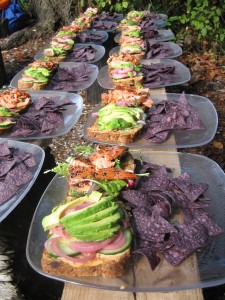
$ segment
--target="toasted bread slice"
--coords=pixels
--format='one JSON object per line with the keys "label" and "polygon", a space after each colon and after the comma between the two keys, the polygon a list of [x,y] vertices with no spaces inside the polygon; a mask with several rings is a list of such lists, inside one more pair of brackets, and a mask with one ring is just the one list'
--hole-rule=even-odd
{"label": "toasted bread slice", "polygon": [[132,142],[140,133],[142,128],[141,127],[137,127],[129,129],[124,130],[106,130],[102,131],[96,121],[92,126],[87,128],[87,137],[92,139],[101,141],[106,142],[116,142],[120,144],[127,144]]}
{"label": "toasted bread slice", "polygon": [[35,90],[42,90],[46,87],[48,83],[40,83],[29,81],[24,81],[22,78],[18,80],[18,88],[24,89]]}
{"label": "toasted bread slice", "polygon": [[143,77],[141,74],[140,76],[130,77],[129,78],[117,79],[112,78],[113,83],[116,88],[119,87],[131,87],[133,86],[141,88],[143,84],[142,83]]}
{"label": "toasted bread slice", "polygon": [[43,253],[41,263],[43,271],[49,274],[55,275],[66,276],[90,276],[95,277],[93,276],[112,277],[119,277],[123,275],[126,271],[129,265],[130,257],[130,249],[128,249],[121,253],[113,255],[109,255],[97,254],[96,258],[90,261],[83,263],[75,263],[67,261],[62,258],[55,258],[51,256],[45,251]]}
{"label": "toasted bread slice", "polygon": [[47,61],[51,62],[55,64],[59,64],[57,63],[62,62],[66,60],[66,56],[49,56],[45,55],[43,59]]}

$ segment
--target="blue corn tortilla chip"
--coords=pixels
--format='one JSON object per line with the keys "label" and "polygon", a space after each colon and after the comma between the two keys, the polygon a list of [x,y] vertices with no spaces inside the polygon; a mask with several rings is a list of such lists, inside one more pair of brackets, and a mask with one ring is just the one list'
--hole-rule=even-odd
{"label": "blue corn tortilla chip", "polygon": [[174,101],[170,100],[166,101],[164,100],[159,103],[155,104],[154,109],[150,110],[147,116],[146,128],[145,129],[144,138],[148,141],[154,143],[161,143],[165,141],[168,137],[171,130],[179,129],[188,130],[205,129],[205,126],[203,125],[199,115],[195,110],[195,108],[188,104],[188,103],[183,92],[178,101]]}
{"label": "blue corn tortilla chip", "polygon": [[147,259],[150,265],[152,270],[154,271],[160,262],[161,259],[160,258],[155,251],[152,250],[151,247],[147,247],[146,245],[142,247],[141,247],[132,253],[137,254],[139,254],[144,255]]}
{"label": "blue corn tortilla chip", "polygon": [[166,232],[167,233],[171,233],[177,230],[172,226],[169,222],[159,215],[155,216],[156,215],[152,215],[152,210],[144,208],[145,207],[138,207],[133,210],[133,216],[135,224],[135,229],[138,234],[138,236],[145,240],[159,242],[164,241]]}
{"label": "blue corn tortilla chip", "polygon": [[143,190],[154,191],[156,190],[161,191],[166,189],[169,183],[169,180],[166,168],[164,167],[160,167],[149,175],[149,176],[141,178],[137,185],[137,189]]}
{"label": "blue corn tortilla chip", "polygon": [[7,141],[6,141],[0,144],[0,157],[6,156],[10,155],[10,150],[9,150]]}
{"label": "blue corn tortilla chip", "polygon": [[207,191],[208,187],[208,184],[202,183],[196,184],[192,184],[191,181],[190,175],[187,173],[183,173],[183,174],[176,178],[171,181],[172,185],[173,184],[185,194],[189,200],[194,201],[198,199],[203,193]]}
{"label": "blue corn tortilla chip", "polygon": [[[208,185],[203,183],[193,183],[189,174],[185,173],[173,179],[171,176],[171,169],[154,164],[137,162],[136,159],[137,170],[150,173],[147,177],[140,177],[137,184],[132,190],[128,190],[121,192],[120,196],[130,203],[131,207],[133,207],[132,212],[131,226],[133,230],[135,239],[135,252],[144,255],[148,260],[152,269],[155,269],[159,262],[157,253],[159,253],[170,263],[175,266],[179,264],[191,254],[195,251],[206,246],[209,241],[210,237],[220,234],[223,230],[216,224],[212,220],[203,208],[209,206],[211,200],[202,194],[207,190]],[[175,217],[177,213],[182,216],[179,220]]]}
{"label": "blue corn tortilla chip", "polygon": [[89,33],[83,32],[83,33],[76,35],[76,41],[78,42],[85,43],[89,42],[87,43],[96,42],[101,42],[103,40],[104,36],[103,34],[97,32],[95,33]]}
{"label": "blue corn tortilla chip", "polygon": [[0,144],[0,149],[3,149],[2,153],[3,155],[0,154],[0,205],[1,205],[8,201],[11,197],[15,195],[20,188],[25,184],[31,180],[33,176],[29,169],[36,164],[33,154],[24,151],[19,149],[9,148],[8,144],[9,143],[5,142]]}
{"label": "blue corn tortilla chip", "polygon": [[50,86],[55,90],[73,91],[77,91],[79,88],[81,83],[88,81],[90,78],[90,76],[93,71],[93,67],[88,64],[82,62],[79,66],[75,67],[59,68],[57,73],[56,74],[50,82]]}
{"label": "blue corn tortilla chip", "polygon": [[92,46],[90,45],[86,45],[88,46],[84,46],[77,48],[75,48],[68,57],[69,62],[70,61],[81,62],[89,62],[95,59],[97,50]]}
{"label": "blue corn tortilla chip", "polygon": [[25,137],[39,133],[50,134],[54,130],[63,126],[64,122],[62,111],[66,110],[65,106],[74,104],[67,100],[63,103],[58,103],[58,97],[38,97],[31,105],[26,112],[21,115],[20,118],[14,128],[14,130],[11,134],[12,137],[23,136]]}
{"label": "blue corn tortilla chip", "polygon": [[92,27],[93,29],[98,30],[108,30],[112,31],[116,29],[117,27],[117,23],[112,21],[105,21],[101,20],[99,21],[95,21]]}
{"label": "blue corn tortilla chip", "polygon": [[19,187],[23,185],[32,179],[33,176],[31,172],[27,170],[26,166],[22,163],[18,165],[6,175],[5,179],[5,183],[12,186],[13,185],[15,185]]}
{"label": "blue corn tortilla chip", "polygon": [[4,182],[0,181],[0,205],[4,204],[6,202],[13,196],[14,196],[19,189],[20,188],[15,185],[9,185]]}

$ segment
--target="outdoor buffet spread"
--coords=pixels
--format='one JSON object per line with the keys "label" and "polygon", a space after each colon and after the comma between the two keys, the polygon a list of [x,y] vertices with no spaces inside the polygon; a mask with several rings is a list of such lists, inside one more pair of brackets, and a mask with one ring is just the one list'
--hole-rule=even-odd
{"label": "outdoor buffet spread", "polygon": [[[217,207],[217,197],[213,191],[217,172],[224,187],[224,175],[215,163],[193,155],[173,153],[153,153],[152,148],[177,148],[207,144],[215,135],[218,120],[215,108],[207,98],[191,95],[161,95],[152,97],[153,89],[186,82],[191,78],[184,65],[181,72],[188,74],[183,81],[179,81],[181,74],[175,60],[149,61],[149,57],[159,58],[172,55],[174,50],[166,44],[157,44],[157,38],[160,33],[148,12],[131,11],[118,25],[112,15],[98,17],[97,9],[89,8],[69,26],[63,28],[53,37],[49,47],[42,50],[40,58],[23,70],[11,83],[12,89],[6,94],[0,95],[0,104],[3,109],[1,128],[7,129],[7,139],[25,139],[29,136],[41,138],[45,135],[53,137],[66,133],[62,130],[55,135],[51,132],[64,125],[69,131],[80,117],[82,108],[82,100],[74,93],[76,101],[69,99],[71,94],[65,93],[63,102],[57,103],[58,91],[75,92],[87,89],[98,78],[99,84],[109,90],[101,95],[101,104],[92,113],[85,125],[84,136],[95,145],[74,150],[75,154],[52,170],[58,174],[48,188],[39,203],[32,222],[27,245],[27,258],[32,267],[41,274],[62,281],[106,289],[134,291],[169,291],[210,286],[210,275],[200,274],[186,281],[185,268],[188,274],[192,268],[197,273],[209,268],[218,261],[211,248],[216,241],[221,244],[224,239],[224,225]],[[121,31],[118,50],[109,57],[103,73],[90,63],[96,59],[96,53],[101,52],[103,48],[96,48],[95,44],[104,43],[108,37],[107,31],[116,33],[117,29]],[[2,176],[18,164],[18,158],[7,158],[7,163],[1,159]],[[77,120],[69,127],[64,116],[67,106],[79,106],[71,112],[71,118]],[[177,270],[182,274],[169,285],[163,278],[166,274],[173,273]],[[208,164],[217,171],[206,179],[204,165]],[[44,96],[33,99],[32,92],[42,90]],[[140,268],[144,268],[144,273],[149,275],[151,279],[138,276]],[[220,188],[217,193],[224,197],[224,189]],[[32,178],[25,173],[25,184]],[[88,44],[76,46],[76,41]],[[95,280],[95,276],[103,277],[99,282]],[[210,123],[207,122],[209,110],[211,119]],[[6,178],[2,188],[10,181]],[[187,261],[192,261],[190,269],[187,265]],[[195,254],[200,257],[198,265]],[[114,19],[111,25],[107,18]],[[111,282],[107,277],[116,277]],[[22,112],[18,111],[18,106],[22,106]],[[202,101],[199,107],[195,102]],[[181,143],[178,136],[184,137]],[[110,87],[105,80],[110,80]],[[81,85],[87,81],[88,85]],[[69,62],[79,63],[74,65]]]}

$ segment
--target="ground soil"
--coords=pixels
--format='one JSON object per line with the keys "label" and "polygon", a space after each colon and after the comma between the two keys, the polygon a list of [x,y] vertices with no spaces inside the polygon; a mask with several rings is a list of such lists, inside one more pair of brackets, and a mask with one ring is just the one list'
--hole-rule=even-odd
{"label": "ground soil", "polygon": [[[45,299],[54,300],[59,299],[62,291],[63,285],[59,282],[45,278],[33,271],[27,262],[25,254],[25,246],[30,222],[37,203],[51,178],[51,175],[44,178],[40,176],[36,182],[32,191],[1,225],[0,230],[6,232],[6,237],[11,236],[10,241],[11,243],[10,248],[14,249],[15,253],[13,261],[13,266],[15,282],[24,298],[33,300],[38,299]],[[181,86],[172,87],[167,89],[168,92],[184,92],[204,96],[210,99],[215,106],[218,114],[218,129],[214,138],[209,144],[196,148],[180,149],[179,151],[189,152],[203,155],[217,162],[224,171],[225,169],[225,78],[225,58],[211,54],[204,55],[191,52],[184,52],[182,57],[178,59],[190,69],[192,76],[191,81]],[[29,63],[33,61],[34,56],[38,50],[49,42],[49,37],[40,38],[35,41],[31,41],[19,47],[2,51],[8,82],[12,79],[14,75]],[[225,299],[224,294],[225,289],[223,285],[216,288],[204,289],[204,295],[206,300],[210,299],[219,300]],[[55,162],[53,155],[51,153],[51,148],[47,148],[46,153],[47,159],[44,168],[50,168]],[[26,216],[23,215],[26,210]]]}

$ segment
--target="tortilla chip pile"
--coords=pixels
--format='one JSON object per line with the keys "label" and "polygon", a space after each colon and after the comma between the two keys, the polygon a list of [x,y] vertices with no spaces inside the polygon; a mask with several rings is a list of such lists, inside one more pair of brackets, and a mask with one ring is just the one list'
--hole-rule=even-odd
{"label": "tortilla chip pile", "polygon": [[62,90],[70,92],[74,91],[79,89],[81,83],[89,81],[91,75],[94,70],[94,66],[85,63],[81,63],[79,66],[75,67],[59,67],[58,71],[52,80],[51,83],[54,90]]}
{"label": "tortilla chip pile", "polygon": [[22,186],[31,180],[33,176],[29,169],[36,165],[35,159],[31,153],[28,153],[18,149],[10,148],[9,149],[7,141],[0,144],[0,205],[4,204],[7,201],[14,195],[15,195]]}
{"label": "tortilla chip pile", "polygon": [[[204,183],[192,183],[189,174],[185,173],[173,179],[169,176],[171,171],[166,167],[148,163],[141,164],[137,161],[137,168],[136,172],[144,173],[149,171],[149,176],[141,178],[135,189],[121,192],[123,198],[128,201],[133,210],[132,226],[136,239],[136,248],[135,253],[140,253],[146,256],[153,270],[157,267],[160,261],[159,252],[171,265],[176,266],[196,250],[205,246],[208,242],[210,237],[221,233],[222,229],[211,220],[209,216],[205,211],[204,208],[210,205],[210,199],[205,197],[203,193],[207,191],[208,185]],[[183,221],[174,220],[174,215],[177,211],[181,212]]]}
{"label": "tortilla chip pile", "polygon": [[62,104],[57,104],[57,97],[38,97],[35,102],[31,104],[25,113],[21,114],[19,119],[14,127],[14,132],[10,135],[14,137],[21,136],[27,136],[39,133],[45,134],[49,134],[56,128],[58,128],[64,125],[64,118],[62,112],[66,109],[65,106],[74,104],[66,101],[66,102]]}
{"label": "tortilla chip pile", "polygon": [[155,142],[159,143],[164,142],[167,138],[172,129],[187,129],[191,130],[196,129],[205,129],[205,126],[203,125],[199,115],[195,108],[189,104],[186,99],[184,92],[177,101],[164,100],[155,105],[155,109],[150,110],[147,115],[147,119],[148,119],[146,127],[147,127],[145,134],[145,139],[150,142]]}

